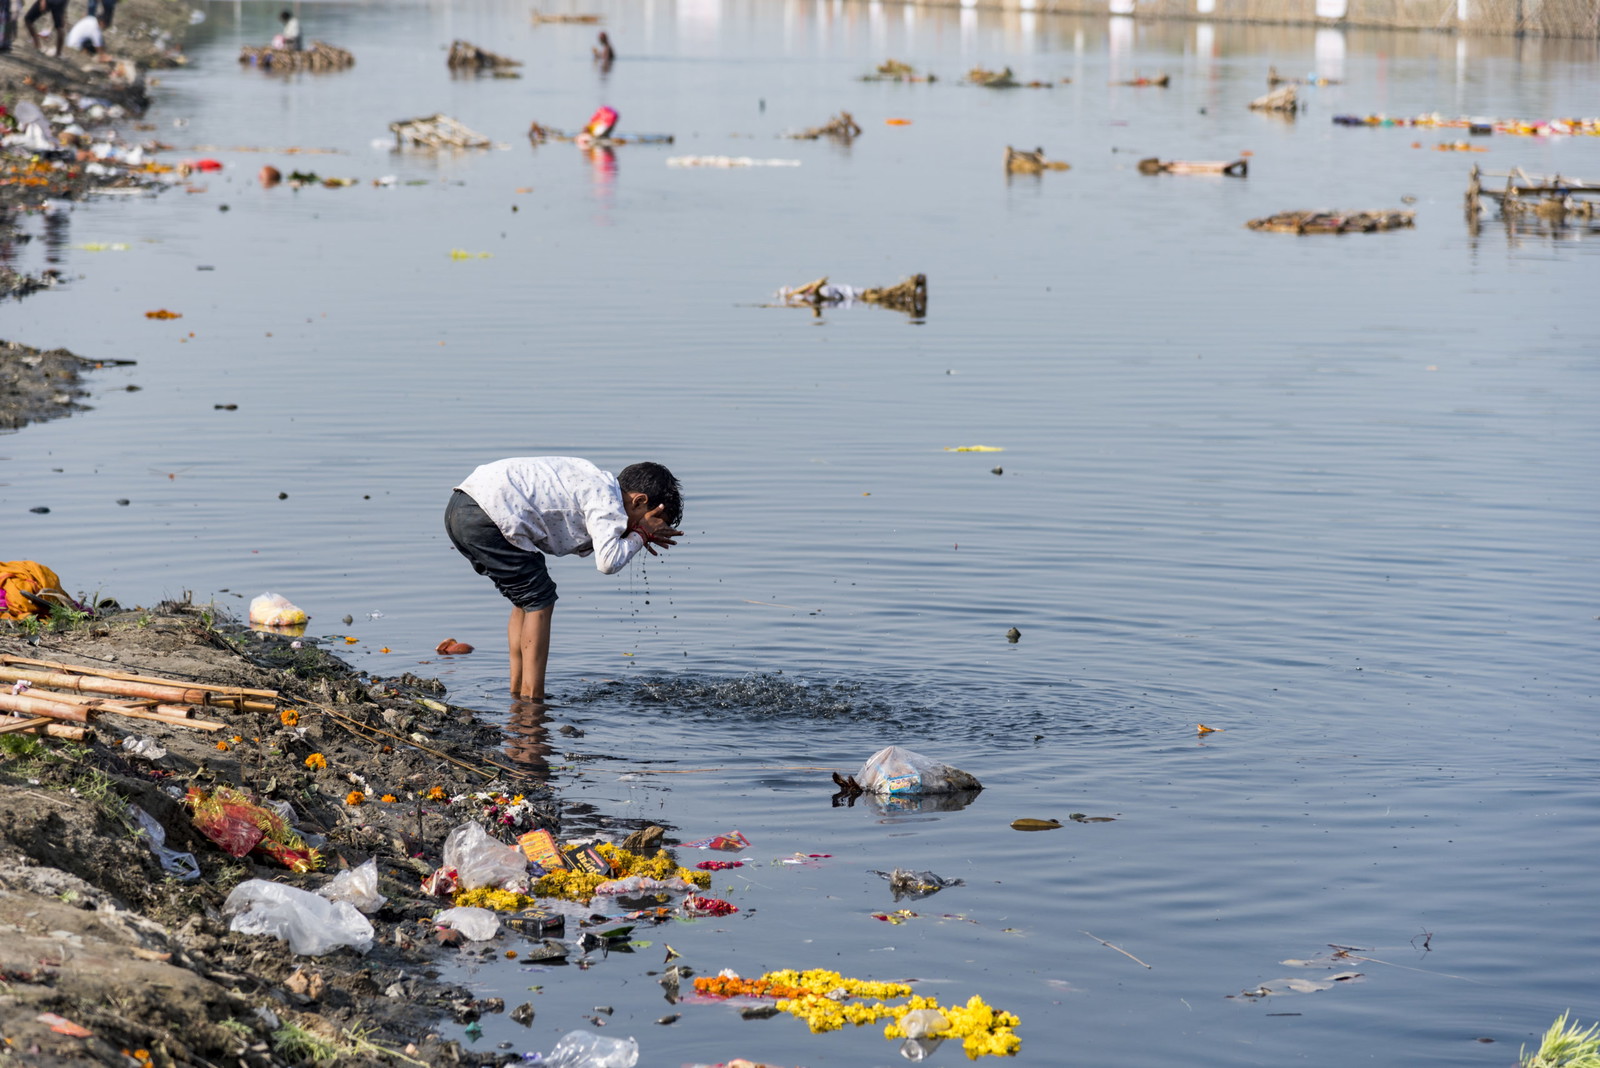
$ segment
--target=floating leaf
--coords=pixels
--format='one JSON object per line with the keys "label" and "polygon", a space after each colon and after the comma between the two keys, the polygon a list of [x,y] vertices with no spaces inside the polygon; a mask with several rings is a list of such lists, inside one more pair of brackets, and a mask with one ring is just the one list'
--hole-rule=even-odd
{"label": "floating leaf", "polygon": [[1081,813],[1070,813],[1069,817],[1072,821],[1082,823],[1114,822],[1115,818],[1111,817],[1091,817]]}
{"label": "floating leaf", "polygon": [[1039,831],[1062,828],[1063,824],[1058,820],[1053,819],[1045,820],[1030,818],[1020,818],[1011,822],[1011,828],[1020,831]]}

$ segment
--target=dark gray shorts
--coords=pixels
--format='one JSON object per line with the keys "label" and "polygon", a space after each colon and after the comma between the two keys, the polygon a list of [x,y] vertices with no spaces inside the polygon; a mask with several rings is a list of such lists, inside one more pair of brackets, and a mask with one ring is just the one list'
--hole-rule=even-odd
{"label": "dark gray shorts", "polygon": [[452,494],[444,516],[447,534],[457,550],[465,556],[477,572],[488,576],[502,595],[524,611],[537,611],[553,604],[557,599],[556,587],[547,570],[544,553],[520,549],[508,542],[497,526],[467,493],[456,489]]}

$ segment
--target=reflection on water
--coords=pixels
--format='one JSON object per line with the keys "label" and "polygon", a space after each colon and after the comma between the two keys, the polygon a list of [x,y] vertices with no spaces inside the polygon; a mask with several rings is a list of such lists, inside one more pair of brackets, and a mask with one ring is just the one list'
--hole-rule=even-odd
{"label": "reflection on water", "polygon": [[519,700],[512,703],[508,717],[502,729],[505,736],[505,754],[511,762],[538,781],[545,782],[549,780],[552,748],[549,742],[549,706],[541,702]]}

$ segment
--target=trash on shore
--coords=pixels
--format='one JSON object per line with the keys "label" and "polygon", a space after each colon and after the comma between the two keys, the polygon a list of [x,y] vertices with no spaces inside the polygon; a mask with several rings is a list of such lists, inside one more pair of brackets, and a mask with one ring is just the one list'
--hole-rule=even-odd
{"label": "trash on shore", "polygon": [[389,123],[389,128],[395,135],[397,143],[403,147],[450,148],[490,148],[494,144],[486,137],[477,133],[455,119],[441,113]]}
{"label": "trash on shore", "polygon": [[1153,175],[1166,173],[1184,175],[1220,175],[1243,178],[1248,175],[1248,161],[1244,159],[1232,161],[1165,161],[1152,157],[1138,161],[1138,168],[1141,174]]}
{"label": "trash on shore", "polygon": [[1037,148],[1031,151],[1025,150],[1018,150],[1008,145],[1005,150],[1004,163],[1007,173],[1039,174],[1047,170],[1058,171],[1070,170],[1070,164],[1059,161],[1046,160],[1043,148]]}
{"label": "trash on shore", "polygon": [[191,785],[185,799],[192,811],[193,824],[205,837],[231,856],[240,859],[253,852],[258,852],[291,871],[302,873],[323,867],[324,859],[318,850],[309,846],[303,837],[276,808],[258,804],[242,791],[228,785],[219,785],[210,791]]}
{"label": "trash on shore", "polygon": [[268,592],[255,597],[251,602],[249,608],[249,621],[252,626],[275,627],[293,626],[306,623],[309,618],[306,613],[280,594]]}
{"label": "trash on shore", "polygon": [[[1472,169],[1466,196],[1466,209],[1474,220],[1482,211],[1482,201],[1485,197],[1494,203],[1503,217],[1532,216],[1555,222],[1564,221],[1568,216],[1590,220],[1600,213],[1600,182],[1553,175],[1531,174],[1518,167],[1502,172],[1484,172],[1475,165]],[[1504,185],[1497,188],[1485,187],[1484,178],[1505,178]]]}
{"label": "trash on shore", "polygon": [[531,21],[536,24],[580,24],[589,25],[602,23],[604,16],[597,14],[582,13],[568,14],[545,13],[534,8],[530,13]]}
{"label": "trash on shore", "polygon": [[374,913],[386,903],[386,899],[378,890],[378,874],[375,858],[370,858],[361,865],[338,873],[331,881],[317,890],[319,895],[331,901],[347,901],[364,914]]}
{"label": "trash on shore", "polygon": [[448,927],[459,932],[471,941],[486,941],[493,938],[499,932],[501,924],[498,915],[492,910],[479,907],[465,906],[446,909],[433,916],[434,925],[441,927]]}
{"label": "trash on shore", "polygon": [[1292,115],[1298,111],[1299,105],[1296,86],[1290,84],[1271,91],[1252,101],[1248,104],[1249,110],[1273,112]]}
{"label": "trash on shore", "polygon": [[1374,211],[1345,213],[1322,211],[1290,211],[1248,221],[1246,225],[1252,230],[1301,234],[1334,234],[1384,231],[1414,227],[1415,211]]}
{"label": "trash on shore", "polygon": [[447,58],[447,66],[452,70],[497,70],[522,66],[522,61],[488,51],[462,39],[457,39],[452,42]]}
{"label": "trash on shore", "polygon": [[858,302],[874,304],[906,312],[918,318],[925,317],[927,310],[927,284],[925,275],[917,274],[893,286],[860,288],[846,285],[829,284],[827,275],[800,286],[783,288],[778,291],[777,298],[783,307],[810,307],[819,314],[822,307],[844,307]]}
{"label": "trash on shore", "polygon": [[[460,825],[451,832],[444,842],[440,872],[448,873],[451,890],[473,890],[487,888],[526,892],[530,884],[527,860],[519,848],[493,839],[476,821]],[[443,889],[435,888],[432,892],[441,893]]]}
{"label": "trash on shore", "polygon": [[164,827],[141,807],[135,804],[130,804],[127,811],[137,824],[136,836],[146,838],[153,853],[162,867],[168,874],[186,882],[199,879],[202,873],[199,863],[192,853],[175,851],[165,846],[166,832]]}
{"label": "trash on shore", "polygon": [[826,124],[786,135],[791,139],[816,140],[825,136],[848,142],[863,132],[848,111],[842,111]]}
{"label": "trash on shore", "polygon": [[349,69],[355,64],[354,55],[349,51],[322,41],[314,41],[306,48],[293,50],[271,46],[242,46],[238,62],[274,72],[307,72],[316,73]]}
{"label": "trash on shore", "polygon": [[270,935],[288,943],[294,955],[319,956],[347,946],[364,954],[372,945],[374,930],[370,922],[348,901],[331,902],[316,894],[283,884],[257,879],[250,879],[235,886],[221,909],[225,918],[231,917],[230,931],[252,935]]}
{"label": "trash on shore", "polygon": [[0,619],[16,620],[47,617],[53,607],[73,604],[60,585],[60,578],[52,569],[34,560],[17,560],[0,563]]}
{"label": "trash on shore", "polygon": [[561,1038],[550,1052],[537,1062],[546,1068],[633,1068],[638,1063],[639,1053],[637,1040],[631,1037],[625,1039],[599,1035],[589,1031],[572,1031]]}
{"label": "trash on shore", "polygon": [[1166,88],[1170,86],[1170,74],[1163,73],[1154,77],[1145,77],[1137,76],[1128,80],[1109,83],[1114,86],[1133,87],[1153,87]]}
{"label": "trash on shore", "polygon": [[981,783],[973,776],[961,770],[901,747],[891,745],[870,756],[854,779],[865,792],[883,795],[913,795],[943,793],[982,789]]}
{"label": "trash on shore", "polygon": [[916,69],[911,65],[891,58],[878,65],[873,73],[862,76],[862,81],[917,82],[933,83],[937,81],[937,76],[931,73],[923,75],[917,73]]}

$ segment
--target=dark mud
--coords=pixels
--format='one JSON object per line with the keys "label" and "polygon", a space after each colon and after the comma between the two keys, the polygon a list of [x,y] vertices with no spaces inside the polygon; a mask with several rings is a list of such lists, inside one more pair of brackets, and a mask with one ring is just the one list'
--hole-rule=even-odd
{"label": "dark mud", "polygon": [[[437,866],[447,831],[480,814],[473,805],[428,798],[484,791],[525,795],[533,804],[533,822],[555,828],[558,806],[540,784],[493,760],[502,732],[445,701],[437,681],[416,678],[376,679],[358,674],[312,640],[260,635],[218,620],[209,607],[171,602],[151,611],[103,609],[102,619],[74,620],[66,631],[0,624],[0,653],[166,677],[279,690],[275,712],[204,711],[227,726],[215,734],[104,715],[85,744],[18,734],[0,736],[0,1065],[229,1065],[494,1063],[495,1054],[465,1054],[434,1031],[439,1022],[498,1010],[439,980],[434,963],[458,950],[439,946],[425,918],[448,903],[421,893],[420,880]],[[274,938],[231,934],[220,910],[229,891],[246,878],[263,878],[312,889],[374,857],[387,903],[371,917],[377,935],[368,955],[344,948],[322,957],[295,957]],[[183,795],[225,784],[293,805],[301,832],[325,837],[323,869],[303,874],[223,852],[196,830]],[[168,848],[196,855],[204,875],[187,884],[165,874],[144,841],[130,833],[130,805],[144,809],[165,828]],[[121,743],[128,736],[152,737],[168,754],[154,761],[127,758]],[[61,1034],[46,1013],[64,1018],[89,1034]],[[307,767],[311,754],[321,754],[326,767]],[[366,793],[362,804],[347,803],[355,788]]]}
{"label": "dark mud", "polygon": [[97,361],[78,356],[65,349],[41,350],[13,342],[0,341],[0,430],[15,430],[35,422],[40,422],[88,409],[83,399],[89,392],[83,377],[86,372],[112,365],[127,365],[133,361]]}

